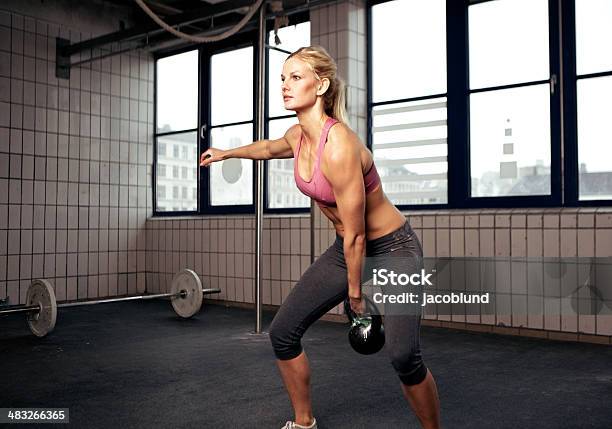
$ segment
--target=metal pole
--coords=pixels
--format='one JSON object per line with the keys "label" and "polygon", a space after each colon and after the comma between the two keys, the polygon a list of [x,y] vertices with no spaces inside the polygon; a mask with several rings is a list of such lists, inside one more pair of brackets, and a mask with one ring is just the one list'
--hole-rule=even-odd
{"label": "metal pole", "polygon": [[[150,294],[133,296],[113,298],[98,300],[80,301],[58,304],[57,308],[73,307],[109,303],[137,300],[147,300],[165,298],[183,297],[187,295],[186,291],[183,290],[175,293],[168,293]],[[203,295],[209,294],[220,293],[222,289],[214,288],[202,289]]]}
{"label": "metal pole", "polygon": [[[264,160],[256,160],[256,199],[255,203],[256,215],[255,241],[256,245],[255,266],[255,302],[256,312],[255,333],[258,334],[262,332],[262,313],[261,290],[263,270],[262,255],[263,191]],[[266,29],[265,23],[266,1],[261,6],[259,13],[258,61],[257,86],[257,115],[256,128],[257,132],[256,139],[261,141],[264,137],[265,80],[266,73],[265,66],[265,55]]]}
{"label": "metal pole", "polygon": [[8,308],[4,309],[0,309],[0,315],[15,313],[30,312],[40,312],[41,310],[41,306],[39,305],[32,305],[28,306],[12,306]]}
{"label": "metal pole", "polygon": [[136,300],[143,300],[154,299],[177,296],[181,294],[179,293],[175,294],[171,293],[164,293],[160,294],[143,295],[115,298],[105,299],[101,300],[79,301],[68,303],[57,304],[57,308],[73,307],[91,305],[110,303],[127,301]]}
{"label": "metal pole", "polygon": [[[57,308],[76,307],[81,306],[101,304],[137,300],[146,300],[170,297],[186,296],[187,292],[185,291],[181,291],[176,293],[169,293],[151,294],[125,297],[111,298],[99,300],[79,301],[57,304]],[[6,314],[28,312],[40,312],[41,308],[40,305],[21,305],[17,306],[10,306],[4,309],[0,308],[0,315]],[[220,293],[222,289],[214,288],[204,289],[201,291],[205,295],[207,294]]]}

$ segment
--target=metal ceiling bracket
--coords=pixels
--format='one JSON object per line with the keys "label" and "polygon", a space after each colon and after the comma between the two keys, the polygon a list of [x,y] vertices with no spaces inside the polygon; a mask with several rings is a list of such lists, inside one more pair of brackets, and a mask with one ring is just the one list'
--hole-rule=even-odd
{"label": "metal ceiling bracket", "polygon": [[71,65],[70,60],[70,55],[66,53],[65,48],[70,45],[70,41],[64,38],[56,37],[56,78],[69,79],[70,77],[70,69]]}

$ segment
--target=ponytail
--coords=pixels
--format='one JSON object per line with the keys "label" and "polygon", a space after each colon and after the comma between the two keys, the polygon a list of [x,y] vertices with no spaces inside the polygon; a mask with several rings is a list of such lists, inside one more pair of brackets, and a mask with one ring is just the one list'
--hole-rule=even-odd
{"label": "ponytail", "polygon": [[348,119],[346,109],[346,87],[344,82],[340,77],[336,77],[328,90],[324,95],[325,101],[325,112],[327,115],[336,119],[343,123],[348,124]]}

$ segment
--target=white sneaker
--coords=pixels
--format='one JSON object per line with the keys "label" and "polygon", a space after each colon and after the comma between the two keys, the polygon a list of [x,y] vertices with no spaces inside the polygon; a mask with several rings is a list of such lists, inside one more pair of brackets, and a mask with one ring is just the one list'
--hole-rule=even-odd
{"label": "white sneaker", "polygon": [[311,425],[307,426],[300,425],[292,421],[287,421],[285,425],[280,429],[318,429],[316,419],[313,419],[313,423]]}

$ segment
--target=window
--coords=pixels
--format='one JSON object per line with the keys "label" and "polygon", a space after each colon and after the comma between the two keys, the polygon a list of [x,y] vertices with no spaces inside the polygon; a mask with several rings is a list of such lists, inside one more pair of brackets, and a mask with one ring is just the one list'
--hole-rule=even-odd
{"label": "window", "polygon": [[198,87],[198,50],[194,50],[157,60],[157,84],[156,88],[157,100],[157,132],[180,131],[197,128],[197,103],[198,93],[193,89]]}
{"label": "window", "polygon": [[[281,76],[283,64],[289,53],[294,51],[301,47],[310,45],[310,22],[305,22],[300,24],[283,28],[278,31],[278,37],[282,43],[276,45],[274,31],[269,31],[268,36],[268,46],[267,51],[269,60],[268,83],[268,137],[273,140],[282,137],[287,129],[298,122],[293,111],[284,110],[281,94]],[[287,159],[283,160],[271,160],[267,162],[267,209],[302,209],[310,207],[310,200],[297,189],[293,177],[294,159]]]}
{"label": "window", "polygon": [[[461,1],[374,0],[369,10],[369,60],[368,141],[380,170],[385,191],[400,208],[443,208],[605,206],[612,205],[612,153],[609,143],[612,133],[607,125],[612,115],[612,54],[610,49],[612,4],[609,0],[475,0]],[[400,69],[401,77],[393,76]]]}
{"label": "window", "polygon": [[[155,192],[154,213],[158,216],[174,212],[225,213],[252,212],[254,202],[254,163],[249,160],[232,159],[213,164],[207,169],[199,169],[199,154],[207,147],[226,149],[250,144],[254,139],[254,122],[256,110],[254,95],[257,32],[248,31],[238,34],[230,40],[204,46],[197,49],[157,58],[155,78],[156,101],[155,110],[155,145],[154,172],[155,186],[166,191]],[[280,29],[278,33],[281,43],[277,46],[266,45],[266,54],[271,56],[262,60],[269,61],[267,80],[274,82],[264,114],[267,134],[274,138],[296,121],[294,113],[283,110],[280,95],[280,70],[287,54],[301,46],[310,44],[310,26],[307,22]],[[279,202],[278,209],[302,211],[309,206],[309,200],[298,191],[293,181],[293,160],[289,159],[266,164],[267,175],[264,185],[277,183],[281,198],[265,193],[266,210]],[[307,12],[292,16],[292,21],[306,19]]]}
{"label": "window", "polygon": [[482,92],[471,95],[470,104],[470,155],[472,196],[486,196],[549,195],[551,191],[550,171],[551,149],[549,99],[550,93],[547,83],[516,88]]}
{"label": "window", "polygon": [[373,143],[375,162],[383,183],[383,188],[388,197],[396,204],[403,205],[439,204],[447,202],[447,153],[446,98],[429,98],[424,100],[375,106],[373,110]]}
{"label": "window", "polygon": [[[155,136],[156,146],[155,175],[157,188],[171,186],[175,179],[179,178],[179,168],[183,171],[197,166],[197,157],[189,157],[184,154],[197,149],[198,141],[197,137],[198,113],[198,67],[199,55],[197,49],[187,52],[159,59],[156,63],[156,131]],[[171,207],[180,211],[197,211],[197,198],[184,198],[179,202],[179,188],[173,185],[172,200],[162,196],[157,192],[156,210],[161,213]],[[197,182],[195,178],[189,178],[184,174],[181,183],[196,186]],[[166,177],[166,168],[172,168],[172,178]],[[172,150],[172,157],[168,157],[170,146]]]}
{"label": "window", "polygon": [[[211,120],[210,135],[211,146],[217,148],[226,150],[232,148],[246,145],[253,142],[253,47],[249,46],[244,48],[228,51],[212,55],[210,59],[210,116]],[[245,159],[232,159],[212,164],[209,169],[209,202],[211,206],[224,206],[247,205],[253,204],[253,162]],[[229,104],[228,100],[236,100]],[[247,100],[247,102],[241,102],[237,100]]]}
{"label": "window", "polygon": [[[470,127],[470,168],[472,197],[486,197],[540,195],[551,195],[551,149],[550,88],[548,0],[498,0],[471,5],[468,10],[469,42]],[[515,30],[520,22],[520,31]]]}
{"label": "window", "polygon": [[385,192],[392,202],[399,205],[445,204],[447,200],[447,122],[446,33],[446,0],[395,0],[375,5],[371,9],[371,91],[370,114],[372,119],[371,140],[372,150]]}
{"label": "window", "polygon": [[163,185],[161,185],[157,187],[157,198],[160,199],[166,199],[166,187]]}
{"label": "window", "polygon": [[578,199],[583,201],[592,200],[612,200],[612,149],[610,145],[612,134],[609,124],[612,113],[612,51],[609,44],[612,39],[612,28],[609,23],[612,18],[612,3],[608,0],[576,0],[575,7],[576,33],[577,113],[578,175]]}

